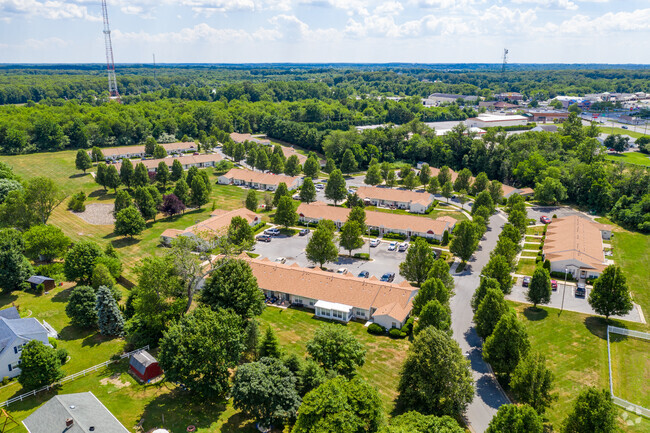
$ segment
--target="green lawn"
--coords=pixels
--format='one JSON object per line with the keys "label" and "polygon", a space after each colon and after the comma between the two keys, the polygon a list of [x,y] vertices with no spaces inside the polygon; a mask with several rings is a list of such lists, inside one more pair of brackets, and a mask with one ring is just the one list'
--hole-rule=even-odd
{"label": "green lawn", "polygon": [[650,166],[650,156],[646,154],[642,153],[638,151],[630,152],[616,154],[607,154],[605,159],[616,162],[622,162],[630,164],[641,165],[646,166]]}
{"label": "green lawn", "polygon": [[609,127],[601,126],[599,128],[601,133],[608,134],[615,134],[628,135],[634,138],[639,138],[646,135],[640,132],[636,132],[632,130],[633,126],[627,126],[631,129],[625,129],[618,127]]}
{"label": "green lawn", "polygon": [[520,259],[517,265],[516,273],[522,275],[527,275],[532,276],[536,266],[535,259],[520,258]]}
{"label": "green lawn", "polygon": [[449,216],[459,221],[467,220],[468,219],[463,213],[459,211],[449,210],[433,210],[426,214],[420,214],[408,212],[406,210],[398,209],[391,209],[380,207],[370,206],[366,206],[365,209],[369,211],[376,211],[395,214],[416,216],[427,217],[433,219],[445,216]]}
{"label": "green lawn", "polygon": [[650,341],[625,336],[618,334],[610,333],[610,341],[614,394],[618,397],[622,398],[632,403],[638,404],[646,408],[650,408],[650,387],[648,387],[650,380]]}
{"label": "green lawn", "polygon": [[[605,319],[566,311],[559,315],[559,310],[542,307],[536,310],[523,304],[512,303],[516,308],[519,317],[527,329],[533,350],[539,351],[546,357],[547,365],[554,374],[554,392],[558,398],[547,412],[547,416],[557,430],[571,409],[574,401],[581,390],[588,386],[609,389],[606,329]],[[636,415],[628,413],[617,407],[621,424],[626,432],[650,432],[650,420],[642,418],[639,424],[624,427],[623,416],[637,418]],[[643,330],[642,325],[625,322],[611,321],[613,325],[635,329]]]}
{"label": "green lawn", "polygon": [[650,318],[650,236],[638,233],[621,230],[614,231],[612,240],[613,252],[613,256],[616,263],[620,265],[624,272],[627,279],[628,285],[632,291],[635,302],[641,306],[646,319]]}
{"label": "green lawn", "polygon": [[[393,340],[386,336],[377,336],[369,334],[362,323],[352,322],[345,325],[367,349],[365,365],[359,371],[362,377],[378,389],[388,412],[392,409],[394,399],[397,395],[397,386],[399,378],[399,372],[409,346],[408,340]],[[314,317],[312,312],[294,309],[283,309],[267,307],[260,318],[262,332],[269,325],[274,329],[286,353],[305,356],[307,340],[311,339],[317,328],[326,321]]]}
{"label": "green lawn", "polygon": [[[540,236],[544,234],[544,232],[545,226],[528,226],[526,229],[526,235],[538,235]],[[532,239],[534,238],[529,238]]]}
{"label": "green lawn", "polygon": [[539,250],[541,246],[541,242],[531,242],[529,241],[533,239],[531,238],[527,238],[526,241],[523,246],[523,249],[532,250]]}

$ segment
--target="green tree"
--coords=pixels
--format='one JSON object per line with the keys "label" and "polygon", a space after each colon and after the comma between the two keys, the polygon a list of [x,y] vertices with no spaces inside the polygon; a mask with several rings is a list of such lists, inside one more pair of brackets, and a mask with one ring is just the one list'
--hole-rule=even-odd
{"label": "green tree", "polygon": [[492,197],[488,191],[481,191],[477,196],[472,206],[472,216],[479,207],[484,207],[488,209],[490,215],[494,213],[495,207]]}
{"label": "green tree", "polygon": [[612,401],[608,390],[600,390],[590,387],[580,392],[579,396],[575,402],[572,410],[564,421],[561,430],[562,433],[613,433],[619,431],[616,419],[617,411]]}
{"label": "green tree", "polygon": [[299,410],[297,419],[291,433],[346,432],[359,432],[374,433],[378,432],[385,422],[381,399],[376,389],[357,377],[348,381],[342,377],[337,377],[322,384],[305,395]]}
{"label": "green tree", "polygon": [[103,252],[96,243],[89,241],[82,241],[76,243],[66,254],[64,265],[64,273],[67,281],[74,281],[78,283],[89,283],[93,272],[96,260],[103,256]]}
{"label": "green tree", "polygon": [[280,155],[274,154],[271,156],[270,165],[270,171],[275,174],[280,174],[284,172],[284,163],[283,159]]}
{"label": "green tree", "polygon": [[276,212],[274,216],[274,222],[277,224],[282,225],[286,228],[296,224],[298,219],[298,215],[295,209],[293,200],[290,197],[284,196],[278,201],[278,206]]}
{"label": "green tree", "polygon": [[115,166],[111,165],[106,168],[105,175],[105,185],[109,188],[113,188],[115,193],[117,193],[117,188],[120,186],[121,182],[119,174]]}
{"label": "green tree", "polygon": [[58,185],[51,178],[41,177],[35,177],[27,181],[24,191],[25,197],[25,201],[34,212],[42,224],[46,224],[54,208],[59,205],[65,196]]}
{"label": "green tree", "polygon": [[447,182],[451,182],[452,180],[451,171],[449,167],[448,166],[444,166],[439,169],[438,176],[439,184],[444,186]]}
{"label": "green tree", "polygon": [[146,222],[142,215],[134,207],[130,206],[118,212],[116,218],[114,231],[116,235],[133,237],[142,233],[146,227]]}
{"label": "green tree", "polygon": [[188,205],[189,203],[189,187],[185,180],[182,178],[177,181],[177,182],[174,188],[173,194],[176,195],[183,204]]}
{"label": "green tree", "polygon": [[199,171],[197,167],[193,166],[192,165],[187,172],[186,177],[186,181],[189,186],[191,186],[194,179],[196,177],[199,175]]}
{"label": "green tree", "polygon": [[167,152],[164,147],[160,145],[156,145],[153,153],[153,157],[156,159],[162,159],[167,157]]}
{"label": "green tree", "polygon": [[296,416],[301,400],[296,389],[296,377],[280,360],[272,358],[262,358],[260,361],[241,365],[237,369],[233,381],[233,386],[230,393],[233,400],[233,406],[249,416],[254,418],[263,426],[288,422]]}
{"label": "green tree", "polygon": [[427,186],[427,191],[431,194],[437,194],[440,190],[440,185],[437,177],[431,177],[431,178]]}
{"label": "green tree", "polygon": [[453,193],[453,186],[451,182],[447,182],[444,184],[442,184],[441,192],[442,196],[446,198],[447,199],[447,203],[449,203],[449,197],[450,199]]}
{"label": "green tree", "polygon": [[449,248],[450,252],[460,258],[464,262],[470,259],[478,246],[479,240],[476,229],[475,224],[469,221],[461,221],[456,227],[454,231],[454,237],[451,242]]}
{"label": "green tree", "polygon": [[475,291],[472,297],[471,302],[472,310],[475,314],[488,289],[492,289],[501,290],[499,284],[497,280],[493,278],[481,276],[479,286]]}
{"label": "green tree", "polygon": [[150,136],[146,138],[144,146],[144,150],[146,155],[153,155],[156,147],[158,144],[155,139],[154,137]]}
{"label": "green tree", "polygon": [[367,171],[366,175],[364,179],[364,183],[369,185],[373,185],[373,186],[381,184],[383,181],[379,164],[378,164],[375,159],[374,163],[371,163]]}
{"label": "green tree", "polygon": [[381,432],[384,433],[464,433],[465,431],[458,423],[455,419],[449,416],[438,417],[431,415],[424,415],[415,411],[408,412],[391,418],[389,427]]}
{"label": "green tree", "polygon": [[362,232],[360,224],[356,221],[347,221],[341,228],[341,232],[339,238],[339,243],[340,247],[348,251],[350,256],[352,256],[352,250],[359,249],[364,245],[364,241],[362,237]]}
{"label": "green tree", "polygon": [[24,242],[21,235],[16,229],[11,228],[0,230],[0,288],[6,291],[11,291],[20,287],[23,282],[33,274],[33,270],[31,265],[27,259],[22,253],[24,249]]}
{"label": "green tree", "polygon": [[97,165],[97,169],[95,178],[95,182],[99,185],[103,187],[105,192],[107,190],[106,177],[107,165],[104,163],[100,163]]}
{"label": "green tree", "polygon": [[108,268],[103,263],[98,263],[93,270],[93,273],[91,277],[91,285],[94,290],[98,290],[100,286],[105,286],[111,290],[115,285],[115,280],[111,274]]}
{"label": "green tree", "polygon": [[318,223],[319,224],[309,240],[305,250],[307,259],[314,263],[318,263],[322,267],[324,263],[334,261],[338,259],[338,249],[334,242],[334,227],[329,227],[334,224],[330,221],[328,225],[324,219]]}
{"label": "green tree", "polygon": [[183,167],[179,160],[178,159],[174,159],[171,170],[170,180],[174,182],[176,182],[182,178],[184,173]]}
{"label": "green tree", "polygon": [[[148,188],[144,187],[138,187],[134,192],[134,200],[137,207],[140,213],[145,220],[154,219],[157,214],[157,210],[155,202]],[[133,212],[130,212],[124,215],[132,216]],[[130,208],[119,211],[122,212]],[[117,224],[117,214],[116,216],[116,226]],[[131,221],[135,223],[135,219]],[[139,224],[135,225],[139,227]]]}
{"label": "green tree", "polygon": [[509,294],[513,284],[511,274],[511,268],[506,258],[502,256],[497,255],[491,257],[487,264],[483,267],[482,274],[487,277],[493,278],[498,281],[500,287],[504,294]]}
{"label": "green tree", "polygon": [[349,330],[344,327],[334,324],[323,324],[316,331],[313,338],[307,342],[307,351],[311,358],[320,364],[327,370],[333,371],[347,377],[352,377],[355,373],[356,369],[363,366],[365,361],[366,350],[363,345],[359,342]]}
{"label": "green tree", "polygon": [[255,191],[251,189],[247,194],[245,202],[245,207],[250,210],[254,212],[256,212],[258,207],[258,202],[257,195]]}
{"label": "green tree", "polygon": [[503,194],[502,183],[498,181],[494,180],[495,181],[490,182],[488,189],[494,204],[497,205],[501,203],[503,199]]}
{"label": "green tree", "polygon": [[259,149],[261,150],[257,153],[256,164],[255,168],[262,171],[266,171],[269,167],[270,163],[268,154],[267,153],[264,149]]}
{"label": "green tree", "polygon": [[519,230],[519,229],[510,223],[505,224],[499,237],[499,238],[506,237],[508,238],[516,245],[521,241],[522,235]]}
{"label": "green tree", "polygon": [[315,157],[311,156],[305,161],[303,169],[305,176],[315,179],[319,176],[320,166],[318,161]]}
{"label": "green tree", "polygon": [[229,309],[243,319],[249,319],[261,314],[265,306],[263,293],[259,286],[250,266],[246,261],[238,259],[225,259],[215,266],[215,270],[208,279],[201,293],[200,301],[215,311],[222,309]]}
{"label": "green tree", "polygon": [[332,173],[335,169],[336,171],[336,165],[333,159],[331,158],[327,158],[326,161],[326,163],[323,169],[326,173]]}
{"label": "green tree", "polygon": [[196,177],[192,180],[190,198],[190,203],[200,209],[204,204],[208,203],[209,199],[209,192],[202,176],[194,176]]}
{"label": "green tree", "polygon": [[308,203],[315,201],[316,197],[316,190],[313,182],[311,177],[305,177],[300,191],[300,197],[301,201]]}
{"label": "green tree", "polygon": [[54,383],[64,377],[64,373],[61,369],[61,363],[54,348],[38,340],[30,340],[23,348],[20,358],[20,368],[21,372],[18,378],[18,382],[22,385],[24,390],[30,390]]}
{"label": "green tree", "polygon": [[228,238],[233,245],[239,246],[243,249],[248,249],[255,243],[253,230],[248,221],[244,217],[236,216],[231,219],[228,230]]}
{"label": "green tree", "polygon": [[341,162],[341,171],[346,174],[356,172],[358,169],[358,163],[351,149],[347,149],[344,153]]}
{"label": "green tree", "polygon": [[273,204],[276,208],[277,207],[279,202],[282,197],[287,197],[291,198],[291,195],[287,187],[286,183],[282,182],[280,182],[275,192],[274,193],[273,200]]}
{"label": "green tree", "polygon": [[259,357],[268,357],[280,359],[282,356],[282,350],[278,339],[275,333],[269,325],[266,330],[263,338],[260,344],[259,353]]}
{"label": "green tree", "polygon": [[76,169],[81,170],[85,173],[88,168],[89,170],[92,166],[92,161],[86,150],[79,149],[77,153],[75,161],[75,165]]}
{"label": "green tree", "polygon": [[417,238],[409,247],[404,261],[399,265],[400,273],[403,276],[409,281],[414,281],[419,285],[427,279],[429,272],[435,261],[435,254],[429,244],[422,238]]}
{"label": "green tree", "polygon": [[166,188],[166,185],[169,180],[170,175],[169,174],[169,169],[167,165],[164,161],[160,161],[156,169],[156,181],[162,184],[163,188]]}
{"label": "green tree", "polygon": [[421,184],[425,186],[429,184],[431,177],[431,170],[429,164],[426,163],[422,165],[422,166],[419,173],[419,179]]}
{"label": "green tree", "polygon": [[508,222],[510,223],[518,229],[521,235],[525,233],[527,225],[527,217],[525,213],[519,210],[514,210],[509,213]]}
{"label": "green tree", "polygon": [[362,233],[365,233],[367,231],[366,218],[366,214],[364,208],[359,206],[352,207],[348,216],[348,222],[353,221],[357,222],[359,225]]}
{"label": "green tree", "polygon": [[444,259],[440,258],[433,262],[428,274],[428,278],[437,278],[441,280],[447,289],[449,293],[453,293],[455,285],[454,280],[450,273],[450,266]]}
{"label": "green tree", "polygon": [[480,172],[475,179],[471,190],[473,195],[476,196],[480,193],[487,190],[489,185],[489,180],[485,172]]}
{"label": "green tree", "polygon": [[551,289],[550,276],[548,271],[542,267],[537,266],[533,274],[531,281],[526,294],[526,299],[536,307],[539,304],[549,304],[551,297]]}
{"label": "green tree", "polygon": [[97,313],[95,308],[96,300],[95,290],[91,287],[87,286],[77,286],[72,291],[65,308],[66,314],[71,320],[72,325],[84,328],[94,328],[97,324]]}
{"label": "green tree", "polygon": [[624,273],[619,266],[611,265],[604,269],[600,276],[594,283],[588,300],[591,307],[599,314],[603,315],[608,319],[611,315],[622,316],[627,314],[633,307],[632,301]]}
{"label": "green tree", "polygon": [[287,160],[284,169],[284,174],[288,176],[298,176],[301,172],[301,168],[299,160],[297,155],[291,155]]}
{"label": "green tree", "polygon": [[97,163],[100,161],[104,161],[104,156],[100,148],[96,146],[94,146],[91,150],[91,157],[93,161]]}
{"label": "green tree", "polygon": [[397,402],[398,408],[405,410],[416,410],[424,414],[443,415],[455,416],[464,411],[473,398],[474,388],[468,360],[465,359],[458,344],[446,333],[430,326],[419,333],[408,350],[406,359],[401,368]]}
{"label": "green tree", "polygon": [[472,172],[467,168],[465,168],[459,172],[457,177],[454,183],[454,190],[457,191],[466,190],[464,191],[469,191],[471,186],[471,182]]}
{"label": "green tree", "polygon": [[493,332],[501,317],[509,311],[503,294],[498,288],[488,288],[481,300],[476,310],[473,320],[476,325],[476,331],[479,336],[484,339],[488,338]]}
{"label": "green tree", "polygon": [[120,170],[119,174],[120,176],[121,183],[130,189],[132,185],[135,172],[133,165],[130,159],[124,158],[121,163]]}
{"label": "green tree", "polygon": [[325,188],[325,196],[329,199],[334,201],[336,205],[340,201],[344,200],[347,194],[346,183],[344,178],[340,170],[334,170],[330,175],[329,179]]}
{"label": "green tree", "polygon": [[181,383],[200,398],[212,400],[221,397],[229,390],[230,369],[236,367],[244,348],[244,333],[241,319],[235,314],[226,310],[216,312],[204,307],[198,307],[170,327],[160,342],[159,362],[168,381]]}
{"label": "green tree", "polygon": [[499,236],[497,243],[494,249],[491,253],[491,257],[499,255],[505,258],[508,262],[512,268],[514,268],[516,260],[519,250],[519,245],[513,242],[512,239],[506,236]]}
{"label": "green tree", "polygon": [[133,202],[132,198],[129,193],[125,190],[121,190],[117,192],[115,199],[113,215],[116,215],[122,210],[127,208],[133,206]]}
{"label": "green tree", "polygon": [[497,413],[491,420],[486,433],[543,433],[544,429],[542,419],[532,407],[525,405],[506,404],[499,407]]}
{"label": "green tree", "polygon": [[394,188],[397,184],[397,178],[394,170],[390,170],[386,178],[385,183],[389,188]]}
{"label": "green tree", "polygon": [[135,166],[135,170],[132,179],[131,183],[131,187],[137,188],[138,187],[143,187],[148,185],[150,181],[149,178],[148,171],[144,164],[140,162]]}
{"label": "green tree", "polygon": [[451,325],[451,312],[448,306],[443,305],[436,299],[434,299],[425,304],[418,317],[414,331],[416,335],[428,327],[432,326],[437,329],[449,333]]}
{"label": "green tree", "polygon": [[487,362],[491,364],[495,372],[509,378],[519,362],[528,354],[530,347],[527,333],[523,324],[517,320],[516,316],[512,313],[508,313],[503,315],[497,324],[492,333],[486,340],[483,346],[483,359]]}
{"label": "green tree", "polygon": [[544,181],[535,185],[535,199],[543,204],[555,204],[566,199],[567,197],[567,190],[560,180],[550,177],[546,177]]}
{"label": "green tree", "polygon": [[25,243],[25,255],[35,261],[41,258],[49,262],[56,258],[64,256],[72,241],[63,232],[60,228],[49,225],[37,225],[32,227],[23,234],[23,238]]}
{"label": "green tree", "polygon": [[124,332],[124,320],[117,303],[110,289],[102,285],[97,291],[96,305],[97,319],[97,323],[101,334],[107,336],[122,336]]}
{"label": "green tree", "polygon": [[418,186],[420,182],[418,178],[413,171],[410,171],[406,177],[403,181],[404,187],[408,190],[412,190],[417,186]]}
{"label": "green tree", "polygon": [[448,305],[450,296],[450,292],[439,278],[428,278],[421,286],[413,301],[412,314],[416,316],[419,316],[422,309],[430,300],[438,300],[443,305]]}
{"label": "green tree", "polygon": [[512,375],[510,385],[512,390],[517,397],[518,401],[529,405],[542,415],[556,398],[551,392],[553,388],[553,373],[546,366],[544,355],[532,352],[519,362]]}

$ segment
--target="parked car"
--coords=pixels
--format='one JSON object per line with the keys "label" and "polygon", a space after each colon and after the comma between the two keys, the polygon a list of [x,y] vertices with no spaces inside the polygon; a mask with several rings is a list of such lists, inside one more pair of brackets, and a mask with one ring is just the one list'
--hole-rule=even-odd
{"label": "parked car", "polygon": [[272,237],[266,234],[263,234],[256,237],[257,240],[263,242],[271,242]]}
{"label": "parked car", "polygon": [[275,262],[284,264],[285,262],[286,264],[286,258],[284,257],[277,257],[275,260]]}
{"label": "parked car", "polygon": [[321,183],[318,184],[316,184],[315,187],[317,190],[322,190],[324,189],[324,185]]}
{"label": "parked car", "polygon": [[398,250],[399,252],[403,252],[407,250],[409,245],[407,242],[404,242],[399,245]]}
{"label": "parked car", "polygon": [[380,281],[387,282],[393,282],[393,281],[395,277],[395,273],[389,272],[385,273],[384,273],[381,278]]}
{"label": "parked car", "polygon": [[280,234],[280,230],[276,228],[265,229],[264,233],[271,236],[277,236]]}
{"label": "parked car", "polygon": [[348,272],[347,268],[341,268],[337,269],[336,273],[339,274],[344,274],[348,273]]}
{"label": "parked car", "polygon": [[622,126],[621,125],[622,129],[626,129],[627,131],[628,127],[626,126]]}
{"label": "parked car", "polygon": [[358,275],[359,278],[369,278],[369,272],[367,271],[361,271]]}
{"label": "parked car", "polygon": [[551,280],[551,286],[553,291],[557,290],[558,286],[557,281],[555,280]]}
{"label": "parked car", "polygon": [[378,239],[372,239],[369,244],[370,244],[370,247],[376,247],[380,244],[380,240]]}
{"label": "parked car", "polygon": [[304,236],[310,233],[310,230],[308,229],[301,229],[299,232],[299,236]]}
{"label": "parked car", "polygon": [[529,285],[531,281],[531,277],[525,276],[523,279],[522,286],[525,287],[529,287]]}
{"label": "parked car", "polygon": [[541,216],[540,218],[540,222],[542,222],[544,224],[549,224],[551,223],[551,219],[546,216]]}
{"label": "parked car", "polygon": [[292,197],[292,199],[296,200],[300,200],[300,195],[298,192],[296,195],[295,193]]}
{"label": "parked car", "polygon": [[396,242],[392,242],[389,244],[388,251],[395,251],[397,249],[398,243]]}
{"label": "parked car", "polygon": [[347,194],[354,194],[356,191],[350,188],[347,192],[349,193]]}
{"label": "parked car", "polygon": [[576,288],[575,295],[577,297],[583,297],[583,299],[586,295],[586,287],[585,283],[578,283]]}

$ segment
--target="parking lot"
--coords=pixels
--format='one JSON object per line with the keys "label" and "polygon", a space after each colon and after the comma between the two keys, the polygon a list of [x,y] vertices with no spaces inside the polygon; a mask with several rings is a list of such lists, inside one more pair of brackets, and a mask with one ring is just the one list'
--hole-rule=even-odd
{"label": "parking lot", "polygon": [[[587,286],[585,297],[577,297],[575,294],[576,285],[573,283],[568,282],[564,291],[564,281],[560,280],[556,280],[558,285],[558,289],[552,292],[550,303],[545,305],[546,306],[558,309],[562,308],[562,298],[564,292],[564,310],[577,312],[592,315],[596,314],[591,307],[588,302],[589,295],[591,291],[591,286]],[[522,279],[520,276],[514,286],[510,294],[505,298],[517,302],[528,303],[526,296],[528,288],[522,286]],[[625,320],[637,322],[641,322],[641,318],[638,310],[635,306],[632,311],[625,316],[621,317],[615,316],[616,317]]]}
{"label": "parking lot", "polygon": [[528,218],[534,219],[538,224],[541,216],[546,216],[551,219],[554,214],[559,218],[567,217],[573,215],[577,215],[584,218],[588,218],[585,214],[569,207],[561,206],[533,206],[531,207],[527,207]]}
{"label": "parking lot", "polygon": [[[370,247],[367,241],[364,247],[353,251],[353,253],[366,253],[370,254],[371,261],[339,256],[339,260],[335,263],[326,263],[325,267],[331,269],[345,268],[356,277],[361,271],[367,271],[378,279],[386,272],[395,272],[395,284],[405,280],[399,273],[399,265],[404,259],[407,252],[388,251],[389,242],[382,241],[378,247]],[[257,242],[254,252],[260,254],[260,258],[265,257],[272,261],[279,257],[286,257],[286,264],[296,263],[302,267],[313,267],[314,263],[307,260],[305,253],[305,248],[311,236],[311,234],[304,236],[296,235],[292,236],[280,235],[272,238],[272,242]],[[347,255],[349,251],[339,251]]]}

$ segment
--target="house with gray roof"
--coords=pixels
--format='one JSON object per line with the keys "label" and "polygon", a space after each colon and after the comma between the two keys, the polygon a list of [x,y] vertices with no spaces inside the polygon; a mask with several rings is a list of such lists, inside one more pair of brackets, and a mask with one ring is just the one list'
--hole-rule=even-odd
{"label": "house with gray roof", "polygon": [[29,433],[86,433],[90,432],[103,433],[126,433],[130,432],[117,419],[96,397],[92,392],[56,395],[25,419],[23,423]]}
{"label": "house with gray roof", "polygon": [[0,311],[0,377],[14,377],[20,375],[20,357],[24,346],[29,342],[33,340],[38,340],[49,346],[48,338],[53,330],[49,331],[47,327],[42,324],[35,318],[20,318],[18,312],[14,306]]}

